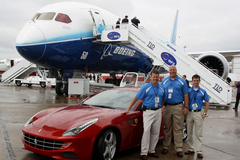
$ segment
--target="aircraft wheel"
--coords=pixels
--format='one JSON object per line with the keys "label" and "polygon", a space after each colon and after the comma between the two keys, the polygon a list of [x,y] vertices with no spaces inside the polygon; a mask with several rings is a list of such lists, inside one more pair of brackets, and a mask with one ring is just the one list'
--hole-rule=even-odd
{"label": "aircraft wheel", "polygon": [[44,88],[46,87],[46,83],[45,82],[41,82],[40,85],[43,89]]}
{"label": "aircraft wheel", "polygon": [[28,87],[29,85],[29,87],[33,85],[31,84],[27,84]]}
{"label": "aircraft wheel", "polygon": [[103,133],[99,139],[97,143],[96,150],[96,157],[101,158],[99,159],[104,160],[113,159],[113,158],[117,151],[117,137],[115,133],[112,129],[109,129],[104,132]]}
{"label": "aircraft wheel", "polygon": [[57,95],[63,95],[63,89],[62,91],[63,85],[63,83],[61,82],[56,82],[56,84],[55,91]]}
{"label": "aircraft wheel", "polygon": [[21,81],[15,81],[15,83],[17,86],[21,86],[22,85]]}
{"label": "aircraft wheel", "polygon": [[67,97],[68,95],[68,83],[64,83],[63,87],[64,85],[64,93]]}

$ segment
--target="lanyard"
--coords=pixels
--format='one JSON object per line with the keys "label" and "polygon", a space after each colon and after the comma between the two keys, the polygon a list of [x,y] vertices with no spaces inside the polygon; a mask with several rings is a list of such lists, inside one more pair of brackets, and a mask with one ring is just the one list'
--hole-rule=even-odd
{"label": "lanyard", "polygon": [[171,89],[172,87],[173,82],[174,84],[175,79],[173,80],[170,79],[171,82],[170,87]]}
{"label": "lanyard", "polygon": [[198,93],[199,88],[195,91],[193,88],[194,101],[195,103],[196,101],[196,97]]}
{"label": "lanyard", "polygon": [[156,87],[152,84],[153,87],[152,87],[157,98],[158,94],[158,89],[159,87],[157,85],[157,93],[156,93],[154,88]]}

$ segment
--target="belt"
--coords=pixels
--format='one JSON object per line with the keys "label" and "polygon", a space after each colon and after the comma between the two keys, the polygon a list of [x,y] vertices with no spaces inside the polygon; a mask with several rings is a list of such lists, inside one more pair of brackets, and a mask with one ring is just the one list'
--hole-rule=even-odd
{"label": "belt", "polygon": [[169,105],[177,105],[183,103],[181,102],[173,104],[167,103],[165,104]]}
{"label": "belt", "polygon": [[202,110],[190,110],[188,111],[195,112],[200,112]]}
{"label": "belt", "polygon": [[162,107],[158,107],[160,108],[146,108],[146,110],[157,110]]}
{"label": "belt", "polygon": [[143,106],[145,110],[157,110],[162,107],[156,108],[148,108],[148,107],[144,105],[145,106]]}

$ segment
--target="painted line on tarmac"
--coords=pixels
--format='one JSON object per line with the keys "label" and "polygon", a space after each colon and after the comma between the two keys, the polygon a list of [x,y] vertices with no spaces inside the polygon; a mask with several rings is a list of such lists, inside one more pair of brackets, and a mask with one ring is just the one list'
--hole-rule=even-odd
{"label": "painted line on tarmac", "polygon": [[15,157],[12,150],[11,144],[10,144],[7,132],[1,119],[1,115],[0,117],[0,122],[1,128],[4,138],[5,142],[7,146],[7,148],[10,158],[10,160],[14,160],[14,156]]}
{"label": "painted line on tarmac", "polygon": [[213,147],[208,146],[203,144],[203,146],[216,150],[229,155],[236,157],[240,159],[240,156],[235,155],[231,153],[229,153],[219,149],[217,149]]}

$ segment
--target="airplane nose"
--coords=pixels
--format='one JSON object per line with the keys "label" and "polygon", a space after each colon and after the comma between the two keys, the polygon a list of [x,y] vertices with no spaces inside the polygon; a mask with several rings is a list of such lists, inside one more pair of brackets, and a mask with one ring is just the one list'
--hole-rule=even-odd
{"label": "airplane nose", "polygon": [[40,59],[43,56],[46,49],[46,40],[43,33],[42,32],[36,25],[30,23],[26,25],[25,25],[23,29],[20,32],[16,40],[16,46],[17,50],[21,56],[30,61],[36,61]]}

